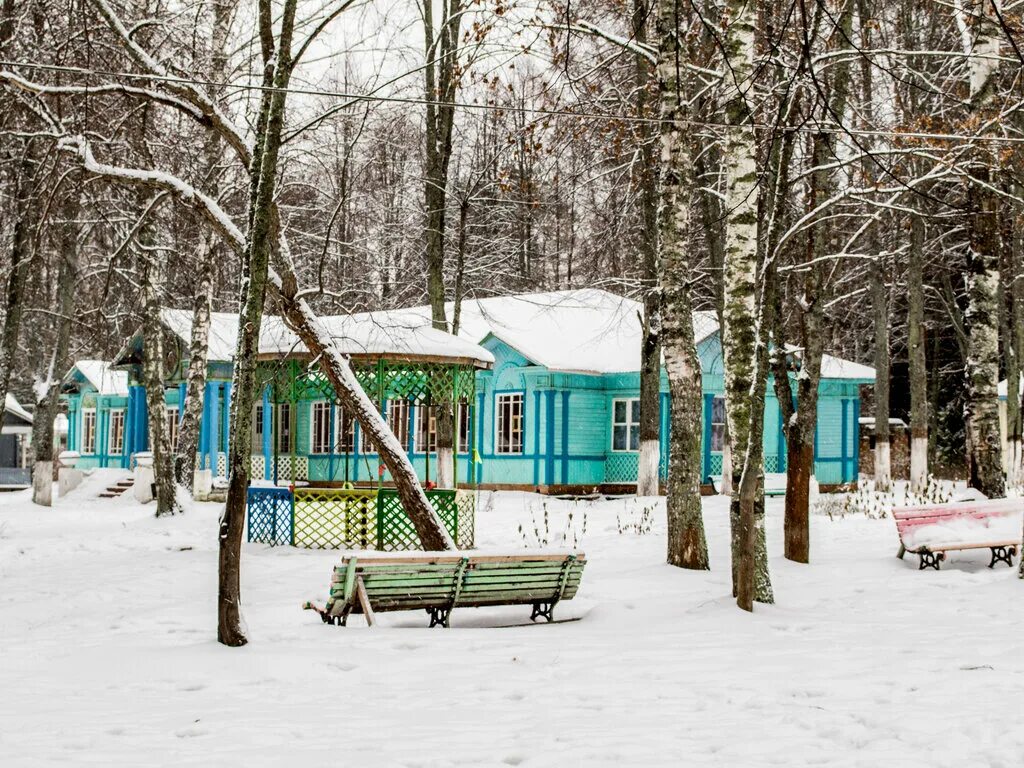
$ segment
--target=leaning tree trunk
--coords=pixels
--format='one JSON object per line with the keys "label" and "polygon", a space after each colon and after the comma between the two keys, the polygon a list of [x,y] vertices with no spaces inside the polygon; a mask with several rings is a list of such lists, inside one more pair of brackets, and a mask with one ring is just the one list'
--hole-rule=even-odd
{"label": "leaning tree trunk", "polygon": [[229,444],[228,493],[219,528],[218,642],[231,646],[244,645],[247,641],[242,628],[240,608],[240,556],[249,481],[252,421],[250,417],[256,402],[256,367],[271,251],[271,239],[275,232],[273,209],[278,159],[284,123],[286,95],[292,65],[291,48],[296,0],[288,0],[284,6],[277,50],[272,50],[273,30],[269,3],[260,2],[259,23],[263,47],[264,85],[273,87],[263,90],[257,122],[256,143],[250,162],[248,229],[241,265],[238,332],[232,372],[231,433]]}
{"label": "leaning tree trunk", "polygon": [[[756,414],[764,405],[751,402],[755,393],[756,297],[757,286],[758,176],[753,118],[744,94],[754,81],[755,33],[755,10],[744,0],[730,0],[727,4],[728,29],[726,35],[727,65],[735,84],[725,109],[728,125],[726,151],[727,186],[726,201],[727,212],[724,287],[724,314],[723,345],[728,428],[732,446],[733,486],[739,489],[743,469],[752,477],[756,470],[748,467],[747,452],[752,449],[751,434],[756,433],[760,441],[762,426],[752,424]],[[758,525],[756,520],[763,520],[764,505],[763,494],[757,499],[757,482],[750,479],[748,521],[742,518],[741,494],[734,493],[730,507],[733,561],[732,566],[734,594],[739,595],[740,570],[760,574],[751,581],[754,601],[773,602],[768,573],[763,524]],[[752,547],[744,537],[746,532],[755,538]]]}
{"label": "leaning tree trunk", "polygon": [[[658,289],[658,162],[656,125],[644,123],[638,126],[640,165],[640,205],[642,218],[640,242],[640,266],[644,311],[640,367],[640,410],[637,496],[656,496],[659,490],[660,446],[660,424],[661,343],[659,335],[660,296]],[[643,117],[648,117],[652,66],[644,55],[637,53],[634,57],[636,84],[636,114]],[[652,9],[650,0],[633,0],[632,34],[639,44],[647,45],[647,23]]]}
{"label": "leaning tree trunk", "polygon": [[47,368],[36,387],[37,398],[32,431],[32,443],[34,456],[33,473],[33,503],[44,506],[52,506],[54,437],[53,423],[60,407],[59,388],[68,364],[75,298],[75,288],[78,278],[79,192],[75,191],[71,193],[64,211],[65,221],[62,226],[57,257],[59,262],[56,292],[56,334]]}
{"label": "leaning tree trunk", "polygon": [[923,256],[925,228],[923,219],[918,214],[910,214],[910,237],[907,278],[908,308],[908,342],[910,405],[910,484],[912,492],[923,493],[928,481],[928,461],[929,425],[924,325]]}
{"label": "leaning tree trunk", "polygon": [[660,204],[658,210],[661,256],[661,286],[662,300],[645,320],[657,337],[660,323],[671,396],[671,417],[667,511],[667,559],[670,564],[693,569],[708,570],[709,562],[703,523],[700,490],[702,372],[695,346],[689,286],[689,264],[685,239],[688,215],[687,204],[691,178],[688,147],[682,128],[685,116],[677,63],[680,55],[678,4],[672,0],[660,0],[657,11],[658,61],[657,75],[660,100],[661,130]]}

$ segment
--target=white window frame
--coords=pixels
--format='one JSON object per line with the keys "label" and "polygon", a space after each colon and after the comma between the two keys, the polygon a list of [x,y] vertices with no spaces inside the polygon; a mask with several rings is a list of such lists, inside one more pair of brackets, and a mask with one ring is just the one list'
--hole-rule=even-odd
{"label": "white window frame", "polygon": [[[711,422],[708,432],[710,441],[709,451],[713,453],[722,453],[724,449],[725,428],[727,416],[726,411],[725,399],[724,395],[715,395],[712,399],[712,403],[709,418]],[[714,421],[715,407],[716,402],[722,402],[722,421],[718,422]],[[722,428],[720,432],[721,436],[721,443],[717,449],[715,447],[715,426],[719,424]]]}
{"label": "white window frame", "polygon": [[[470,453],[470,444],[471,427],[470,420],[472,417],[468,403],[459,402],[456,408],[456,419],[455,428],[456,436],[455,440],[456,444],[456,453],[462,455]],[[463,436],[460,429],[464,420],[466,427],[465,442],[463,442]]]}
{"label": "white window frame", "polygon": [[[295,436],[292,432],[291,403],[279,403],[273,406],[272,442],[271,440],[272,447],[276,447],[276,454],[283,455],[291,454],[296,441]],[[287,424],[288,440],[283,448],[281,444],[283,422]],[[282,411],[287,411],[287,418],[282,420]]]}
{"label": "white window frame", "polygon": [[[310,402],[309,443],[311,455],[330,455],[336,443],[335,436],[336,427],[332,430],[331,415],[331,403],[325,400],[319,400]],[[323,422],[320,430],[321,434],[317,434],[318,411],[326,420],[326,429],[323,429]]]}
{"label": "white window frame", "polygon": [[[97,446],[97,411],[95,407],[90,408],[83,408],[81,421],[82,425],[81,452],[84,455],[95,455]],[[92,418],[91,443],[87,450],[86,441],[89,431],[86,426],[87,418],[90,414]]]}
{"label": "white window frame", "polygon": [[[639,398],[613,398],[611,412],[611,452],[616,453],[638,453],[640,422],[639,417],[634,421],[632,417],[632,403],[639,403]],[[615,432],[617,427],[625,427],[626,433],[626,448],[615,448]],[[626,419],[623,423],[616,420],[616,403],[626,403]],[[636,432],[638,448],[632,448],[632,436]]]}
{"label": "white window frame", "polygon": [[262,400],[255,403],[253,407],[252,421],[252,452],[256,454],[263,454],[263,414],[264,404]]}
{"label": "white window frame", "polygon": [[167,405],[165,407],[168,444],[172,453],[177,451],[177,446],[180,433],[180,408],[176,405]]}
{"label": "white window frame", "polygon": [[[120,456],[124,454],[126,420],[125,419],[125,408],[113,408],[109,410],[108,425],[108,439],[107,454]],[[115,415],[120,416],[120,441],[119,445],[115,446],[113,438],[114,434]]]}
{"label": "white window frame", "polygon": [[[409,400],[404,400],[396,397],[392,400],[388,400],[385,412],[384,422],[401,445],[401,451],[409,453],[409,417],[412,404]],[[359,433],[362,437],[358,452],[372,456],[377,456],[377,450],[366,436],[365,432],[360,429]],[[392,415],[399,408],[403,410],[400,429],[396,429]]]}
{"label": "white window frame", "polygon": [[[413,440],[413,454],[436,453],[437,443],[436,415],[433,408],[429,408],[425,405],[417,404],[415,408],[415,414],[413,420],[414,433]],[[422,445],[421,434],[422,421],[424,417],[428,418],[426,431],[423,436],[426,440],[426,446]]]}
{"label": "white window frame", "polygon": [[[522,455],[525,450],[525,391],[512,391],[495,393],[494,408],[494,432],[493,436],[494,450],[495,455]],[[503,450],[500,441],[503,409],[503,402],[513,403],[516,399],[519,403],[518,446],[516,450],[509,449]],[[510,432],[510,444],[514,443],[511,438],[515,431],[514,427]]]}

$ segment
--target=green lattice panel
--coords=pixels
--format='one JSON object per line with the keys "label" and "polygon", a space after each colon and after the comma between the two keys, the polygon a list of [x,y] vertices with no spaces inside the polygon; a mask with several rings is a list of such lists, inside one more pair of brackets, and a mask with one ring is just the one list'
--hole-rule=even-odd
{"label": "green lattice panel", "polygon": [[606,456],[605,483],[636,483],[638,473],[638,453],[611,453]]}
{"label": "green lattice panel", "polygon": [[[401,504],[397,492],[392,489],[381,489],[379,497],[379,506],[377,526],[377,538],[378,548],[387,551],[421,550],[422,545],[413,525]],[[426,491],[428,499],[441,519],[442,523],[454,539],[458,538],[457,527],[459,507],[456,501],[456,492],[451,490]]]}
{"label": "green lattice panel", "polygon": [[456,544],[459,549],[469,549],[475,547],[475,515],[477,504],[477,495],[475,491],[458,490],[456,494],[456,502],[458,509],[458,529],[456,539]]}
{"label": "green lattice panel", "polygon": [[294,544],[300,547],[324,549],[371,549],[375,543],[377,502],[376,490],[354,490],[311,488],[296,488],[294,492]]}
{"label": "green lattice panel", "polygon": [[722,454],[712,454],[710,458],[710,470],[709,474],[714,475],[720,475],[722,471]]}
{"label": "green lattice panel", "polygon": [[764,471],[770,473],[777,473],[779,470],[779,463],[777,455],[764,455]]}

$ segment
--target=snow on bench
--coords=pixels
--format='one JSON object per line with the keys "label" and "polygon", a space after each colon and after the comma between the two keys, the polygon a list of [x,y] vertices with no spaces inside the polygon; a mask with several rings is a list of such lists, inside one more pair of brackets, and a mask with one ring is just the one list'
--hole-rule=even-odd
{"label": "snow on bench", "polygon": [[989,548],[992,554],[989,568],[1003,561],[1012,567],[1012,558],[1016,553],[1022,537],[1022,511],[1024,503],[1021,499],[974,500],[893,508],[893,513],[901,543],[898,555],[901,560],[906,552],[920,555],[919,570],[931,567],[938,570],[946,551]]}

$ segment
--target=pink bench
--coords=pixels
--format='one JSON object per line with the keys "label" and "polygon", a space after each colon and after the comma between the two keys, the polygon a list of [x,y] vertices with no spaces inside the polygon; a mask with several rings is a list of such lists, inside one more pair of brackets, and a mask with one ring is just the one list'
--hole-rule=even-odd
{"label": "pink bench", "polygon": [[998,562],[1005,562],[1011,567],[1022,537],[1021,514],[1024,504],[1023,499],[999,499],[995,500],[968,501],[894,508],[893,514],[901,542],[898,557],[902,559],[905,553],[919,554],[920,559],[919,570],[931,567],[938,570],[947,551],[990,548],[991,554],[990,569]]}

